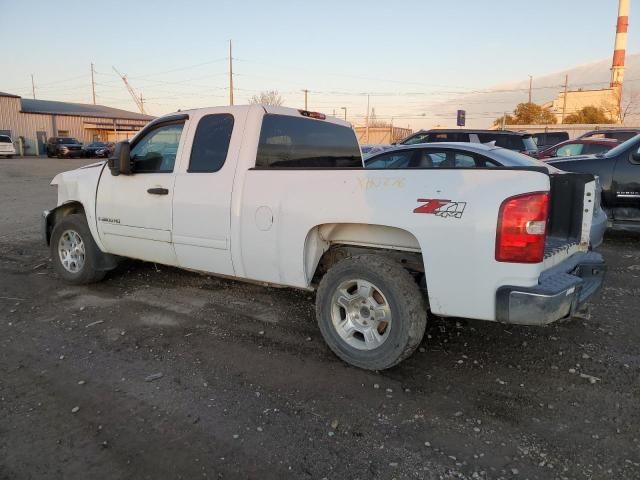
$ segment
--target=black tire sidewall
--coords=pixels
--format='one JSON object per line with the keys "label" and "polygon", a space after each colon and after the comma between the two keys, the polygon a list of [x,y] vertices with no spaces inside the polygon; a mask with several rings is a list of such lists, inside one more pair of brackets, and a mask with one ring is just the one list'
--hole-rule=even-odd
{"label": "black tire sidewall", "polygon": [[[323,279],[326,283],[318,291],[317,315],[320,330],[330,348],[341,358],[351,364],[361,368],[379,370],[393,366],[403,354],[410,339],[410,318],[411,312],[407,310],[402,291],[393,280],[370,268],[363,262],[356,264],[346,258],[343,265],[337,265],[327,273]],[[389,303],[392,319],[390,326],[389,336],[381,346],[373,350],[360,350],[348,345],[339,335],[332,323],[332,298],[338,285],[345,281],[358,278],[369,281],[381,291]],[[397,273],[406,274],[399,265]]]}

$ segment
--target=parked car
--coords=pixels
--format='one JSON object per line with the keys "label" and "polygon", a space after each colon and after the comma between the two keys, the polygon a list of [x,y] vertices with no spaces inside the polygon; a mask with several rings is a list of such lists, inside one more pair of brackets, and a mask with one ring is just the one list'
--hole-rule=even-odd
{"label": "parked car", "polygon": [[536,144],[539,151],[543,150],[558,144],[570,140],[569,133],[565,131],[550,131],[546,132],[531,133],[533,139]]}
{"label": "parked car", "polygon": [[84,155],[89,158],[95,157],[98,158],[107,158],[113,151],[114,144],[105,142],[94,142],[84,147]]}
{"label": "parked car", "polygon": [[272,106],[254,105],[196,109],[163,116],[150,122],[129,142],[119,142],[110,160],[56,175],[51,183],[58,187],[57,207],[43,213],[43,230],[57,274],[72,285],[100,281],[122,256],[246,280],[316,291],[316,316],[322,337],[337,356],[357,367],[379,370],[398,364],[418,347],[425,331],[428,308],[436,315],[474,318],[505,323],[543,325],[569,316],[602,285],[603,257],[589,249],[588,237],[595,183],[594,176],[570,174],[541,166],[412,170],[364,170],[356,135],[349,123],[315,112]]}
{"label": "parked car", "polygon": [[607,212],[610,227],[614,229],[640,231],[640,134],[606,152],[594,155],[586,155],[547,160],[547,163],[566,171],[575,172],[582,172],[597,175],[602,187],[602,195],[601,200],[603,209]]}
{"label": "parked car", "polygon": [[[466,143],[436,143],[397,147],[392,150],[377,154],[365,159],[365,169],[406,169],[493,169],[501,167],[549,168],[549,164],[519,153],[507,149],[480,144]],[[600,247],[607,227],[607,216],[599,204],[593,207],[589,239],[592,248]],[[557,174],[560,170],[553,168],[549,173]],[[601,191],[598,184],[596,190],[596,196],[600,195]]]}
{"label": "parked car", "polygon": [[82,143],[74,138],[68,137],[50,137],[46,146],[47,157],[51,158],[55,156],[59,158],[64,158],[66,157],[71,158],[75,157],[76,158],[80,157],[84,154]]}
{"label": "parked car", "polygon": [[580,139],[587,139],[605,138],[618,140],[621,144],[622,143],[634,137],[640,133],[640,129],[631,128],[627,129],[602,129],[594,130],[587,132],[577,138]]}
{"label": "parked car", "polygon": [[557,144],[540,152],[538,158],[542,159],[556,157],[565,157],[579,155],[585,155],[603,153],[615,147],[619,142],[614,139],[600,138],[602,139],[587,139],[571,140]]}
{"label": "parked car", "polygon": [[490,144],[536,157],[538,153],[538,149],[530,133],[503,130],[439,129],[433,129],[431,130],[421,130],[396,143],[399,145],[411,145],[423,143],[446,142],[457,142]]}
{"label": "parked car", "polygon": [[0,135],[0,156],[4,156],[9,159],[13,157],[16,153],[16,151],[12,139],[7,135]]}

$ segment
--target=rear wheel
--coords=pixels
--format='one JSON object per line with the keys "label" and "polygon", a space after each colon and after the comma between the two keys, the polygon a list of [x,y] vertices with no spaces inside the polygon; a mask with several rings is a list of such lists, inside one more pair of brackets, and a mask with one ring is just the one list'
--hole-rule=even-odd
{"label": "rear wheel", "polygon": [[426,326],[426,306],[422,293],[412,276],[399,264],[382,256],[367,254],[344,259],[332,267],[322,279],[317,293],[316,310],[320,330],[329,347],[343,360],[357,367],[373,370],[380,370],[392,367],[411,355],[422,339]]}
{"label": "rear wheel", "polygon": [[51,254],[56,271],[67,282],[73,284],[86,284],[100,281],[105,276],[106,271],[96,269],[103,254],[95,243],[83,214],[73,214],[62,218],[55,226],[52,232],[50,243]]}

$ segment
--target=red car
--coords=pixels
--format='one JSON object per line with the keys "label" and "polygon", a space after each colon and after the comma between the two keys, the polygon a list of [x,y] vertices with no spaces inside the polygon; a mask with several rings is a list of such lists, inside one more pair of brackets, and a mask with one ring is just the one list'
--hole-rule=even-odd
{"label": "red car", "polygon": [[548,158],[574,156],[577,155],[589,155],[607,152],[620,143],[616,139],[599,138],[597,139],[583,139],[569,140],[555,145],[539,152],[538,158],[543,159]]}

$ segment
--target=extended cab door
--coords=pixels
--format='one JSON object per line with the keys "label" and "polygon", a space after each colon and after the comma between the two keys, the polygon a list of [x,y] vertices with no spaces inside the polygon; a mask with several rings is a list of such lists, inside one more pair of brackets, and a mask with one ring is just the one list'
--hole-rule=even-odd
{"label": "extended cab door", "polygon": [[246,116],[246,109],[235,109],[233,114],[226,112],[221,108],[219,114],[209,108],[206,113],[191,113],[190,125],[182,161],[176,175],[173,202],[173,241],[179,267],[227,275],[234,275],[231,251],[231,205],[234,180],[238,157],[242,143],[243,128]]}
{"label": "extended cab door", "polygon": [[175,179],[174,170],[177,155],[181,147],[185,119],[183,115],[173,119],[167,118],[156,124],[152,124],[138,136],[134,140],[131,145],[131,157],[133,174],[112,176],[106,168],[102,174],[97,191],[96,214],[98,232],[108,252],[134,258],[171,265],[175,264],[175,254],[171,241],[173,188]]}

